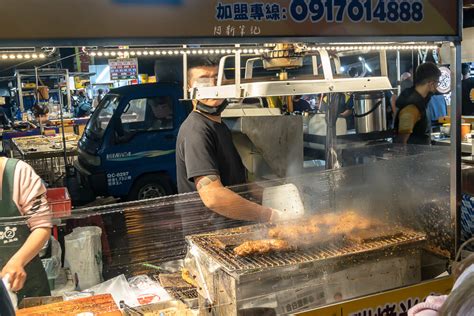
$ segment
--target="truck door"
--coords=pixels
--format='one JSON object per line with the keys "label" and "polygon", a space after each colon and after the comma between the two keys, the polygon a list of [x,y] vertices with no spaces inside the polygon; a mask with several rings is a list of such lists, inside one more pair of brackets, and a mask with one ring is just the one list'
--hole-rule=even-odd
{"label": "truck door", "polygon": [[115,196],[126,196],[130,199],[141,199],[157,197],[173,193],[175,174],[175,148],[178,129],[175,109],[178,101],[176,97],[170,96],[155,96],[129,98],[121,113],[117,113],[113,123],[114,135],[113,145],[108,148],[105,157],[109,166],[107,175],[108,181],[109,193]]}

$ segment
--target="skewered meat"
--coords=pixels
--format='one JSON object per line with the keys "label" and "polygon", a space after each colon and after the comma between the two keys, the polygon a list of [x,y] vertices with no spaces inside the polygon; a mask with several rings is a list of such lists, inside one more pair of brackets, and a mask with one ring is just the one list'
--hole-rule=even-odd
{"label": "skewered meat", "polygon": [[267,239],[263,240],[247,241],[235,248],[234,247],[234,252],[239,256],[247,256],[253,254],[264,254],[273,251],[283,251],[288,250],[291,248],[289,243],[287,241],[276,239]]}

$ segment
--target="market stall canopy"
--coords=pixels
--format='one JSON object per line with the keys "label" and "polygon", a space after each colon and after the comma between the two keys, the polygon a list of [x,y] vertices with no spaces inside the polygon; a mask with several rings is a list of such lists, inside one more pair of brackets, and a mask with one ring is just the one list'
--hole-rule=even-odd
{"label": "market stall canopy", "polygon": [[[462,1],[430,0],[410,0],[394,1],[374,0],[368,1],[358,0],[337,2],[316,0],[308,1],[303,0],[227,1],[209,0],[205,1],[185,0],[86,0],[78,1],[52,0],[39,2],[35,0],[4,0],[2,4],[2,10],[9,13],[0,19],[0,28],[9,31],[0,33],[0,40],[3,46],[14,44],[18,47],[41,43],[41,45],[64,43],[72,45],[114,44],[150,43],[151,38],[160,43],[194,43],[198,40],[205,42],[211,39],[216,42],[249,42],[259,38],[273,39],[277,41],[286,41],[289,37],[316,40],[339,39],[344,38],[353,41],[363,38],[381,39],[389,37],[412,40],[428,39],[449,40],[459,39],[462,7]],[[36,27],[33,33],[30,27],[25,27],[25,22]]]}

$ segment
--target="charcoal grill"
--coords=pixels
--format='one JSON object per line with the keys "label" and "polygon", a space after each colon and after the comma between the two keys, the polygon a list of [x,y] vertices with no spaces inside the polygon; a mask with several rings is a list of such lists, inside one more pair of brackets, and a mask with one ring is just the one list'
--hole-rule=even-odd
{"label": "charcoal grill", "polygon": [[[208,304],[218,315],[237,315],[239,310],[250,308],[273,307],[280,315],[333,302],[337,298],[349,299],[353,297],[372,293],[399,286],[404,286],[420,281],[420,257],[421,249],[426,240],[425,234],[402,228],[396,237],[389,237],[362,244],[346,240],[337,240],[309,248],[244,257],[237,256],[231,248],[223,249],[219,247],[218,238],[250,233],[259,234],[264,238],[270,226],[266,225],[254,225],[223,230],[186,237],[189,247],[186,265],[199,284],[198,291],[201,297],[200,304]],[[356,286],[348,284],[349,280],[355,281]],[[199,310],[206,310],[203,305]]]}

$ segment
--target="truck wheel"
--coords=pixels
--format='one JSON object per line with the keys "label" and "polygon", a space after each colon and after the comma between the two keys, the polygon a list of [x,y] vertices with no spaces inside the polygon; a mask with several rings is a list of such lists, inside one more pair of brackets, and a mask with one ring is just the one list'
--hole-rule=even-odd
{"label": "truck wheel", "polygon": [[154,175],[147,175],[139,179],[134,185],[128,196],[128,201],[139,200],[143,200],[147,199],[156,198],[168,195],[173,194],[173,191],[169,180],[166,176],[153,174]]}

